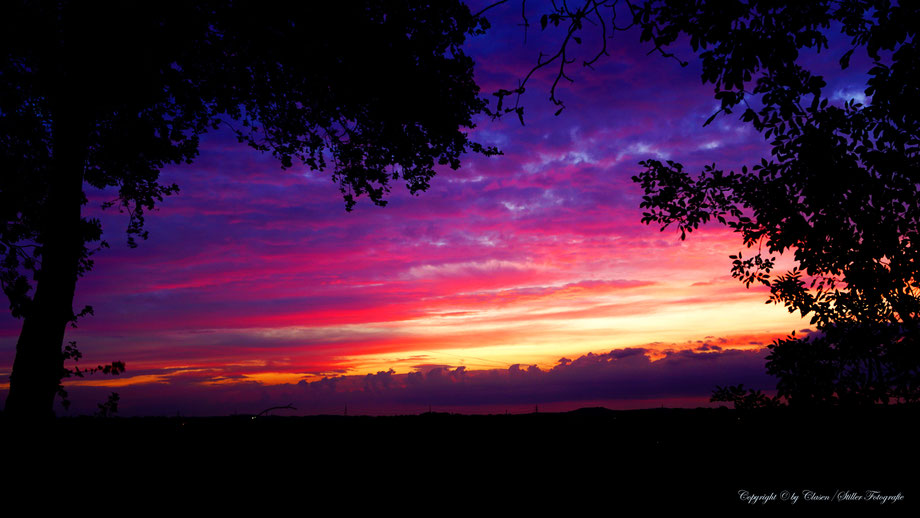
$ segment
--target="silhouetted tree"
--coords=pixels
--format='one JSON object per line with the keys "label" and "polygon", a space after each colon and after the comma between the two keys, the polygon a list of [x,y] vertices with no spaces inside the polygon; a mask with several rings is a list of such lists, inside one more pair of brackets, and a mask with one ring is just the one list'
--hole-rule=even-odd
{"label": "silhouetted tree", "polygon": [[118,411],[118,402],[120,398],[118,393],[112,391],[105,402],[97,404],[98,410],[95,416],[104,418],[109,417],[113,417]]}
{"label": "silhouetted tree", "polygon": [[4,3],[0,20],[0,125],[0,281],[14,315],[23,319],[6,407],[7,415],[49,416],[63,375],[68,374],[62,342],[66,325],[93,311],[88,307],[76,313],[72,306],[76,279],[92,267],[92,254],[102,243],[100,221],[83,217],[84,187],[118,191],[108,204],[128,213],[129,246],[137,236],[147,238],[143,216],[165,197],[179,191],[177,186],[158,183],[159,170],[167,164],[190,163],[198,153],[199,135],[226,124],[241,142],[274,155],[285,169],[298,161],[317,171],[330,167],[349,211],[362,194],[380,206],[393,181],[402,179],[413,194],[426,189],[438,164],[458,168],[462,152],[496,153],[469,140],[464,130],[485,106],[472,75],[473,61],[459,49],[467,35],[480,33],[487,27],[459,2],[374,1],[265,3],[245,0],[188,2],[13,2]]}
{"label": "silhouetted tree", "polygon": [[[681,237],[713,220],[740,233],[744,246],[754,250],[732,256],[732,274],[746,285],[762,284],[770,288],[770,300],[809,317],[820,332],[808,338],[791,337],[772,343],[766,370],[779,377],[778,395],[795,404],[915,401],[920,397],[920,346],[917,342],[920,311],[920,151],[920,51],[917,44],[920,8],[916,3],[884,0],[798,1],[794,0],[689,2],[679,0],[615,1],[588,0],[577,5],[557,1],[540,18],[541,31],[558,27],[565,33],[557,52],[545,54],[517,88],[495,92],[501,102],[494,115],[514,112],[522,118],[523,107],[506,103],[509,95],[519,99],[530,76],[546,66],[556,74],[549,98],[563,110],[556,89],[573,61],[571,47],[582,43],[581,33],[588,28],[604,35],[596,56],[581,63],[589,67],[605,55],[610,34],[635,27],[653,50],[686,66],[678,51],[665,50],[683,37],[702,62],[702,81],[713,84],[720,109],[707,122],[736,110],[771,144],[771,156],[739,171],[725,171],[712,164],[693,177],[676,161],[643,160],[644,170],[633,179],[645,190],[643,223],[677,227]],[[842,31],[852,48],[832,58],[845,70],[855,52],[867,54],[872,63],[866,73],[865,105],[851,99],[840,106],[829,102],[825,80],[799,63],[800,52],[828,50],[830,29]],[[790,272],[774,272],[779,253],[791,254],[797,264]]]}
{"label": "silhouetted tree", "polygon": [[[920,63],[915,38],[920,22],[918,5],[894,6],[884,0],[841,2],[750,2],[719,10],[707,5],[681,9],[673,5],[646,6],[645,36],[661,47],[674,42],[680,32],[686,33],[694,50],[702,49],[703,79],[714,84],[722,112],[729,113],[740,104],[742,121],[748,122],[771,143],[771,157],[739,172],[725,172],[712,165],[693,178],[677,162],[643,161],[646,170],[634,178],[645,189],[643,222],[677,226],[682,236],[712,219],[740,233],[745,245],[757,251],[732,256],[732,274],[747,285],[762,284],[770,288],[770,300],[809,317],[820,333],[807,339],[792,337],[772,343],[766,370],[779,378],[778,395],[793,404],[855,404],[917,400],[920,363],[917,338],[920,297],[918,224],[920,220],[920,103]],[[841,68],[846,68],[854,51],[866,52],[871,59],[864,105],[851,100],[840,106],[829,103],[823,78],[798,64],[800,50],[828,48],[827,30],[833,22],[850,38],[852,48],[838,57]],[[789,252],[797,264],[790,272],[774,273],[777,256]]]}
{"label": "silhouetted tree", "polygon": [[760,390],[749,389],[745,390],[743,384],[735,386],[725,386],[727,387],[716,386],[711,398],[710,402],[731,402],[736,410],[746,411],[777,407],[777,400],[764,394]]}

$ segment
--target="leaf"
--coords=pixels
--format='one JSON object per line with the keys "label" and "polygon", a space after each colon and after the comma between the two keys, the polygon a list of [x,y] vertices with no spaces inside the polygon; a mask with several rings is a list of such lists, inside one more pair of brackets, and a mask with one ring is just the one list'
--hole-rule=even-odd
{"label": "leaf", "polygon": [[848,51],[841,57],[839,61],[842,70],[848,68],[850,58],[853,53],[855,49],[855,48]]}

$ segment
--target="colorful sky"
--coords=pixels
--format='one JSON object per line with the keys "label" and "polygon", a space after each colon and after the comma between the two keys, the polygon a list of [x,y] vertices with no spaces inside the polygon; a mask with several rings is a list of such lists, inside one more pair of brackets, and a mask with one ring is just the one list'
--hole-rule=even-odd
{"label": "colorful sky", "polygon": [[[383,209],[364,199],[349,214],[330,175],[297,167],[283,172],[275,160],[238,144],[225,132],[206,134],[197,163],[163,170],[162,181],[179,183],[181,191],[147,219],[150,238],[134,250],[125,246],[126,216],[98,209],[108,194],[90,191],[87,212],[102,219],[111,248],[97,255],[95,270],[80,281],[74,307],[92,304],[95,314],[67,333],[82,349],[86,367],[122,359],[128,371],[117,378],[95,377],[67,385],[74,406],[58,415],[89,413],[111,390],[121,394],[121,414],[209,415],[256,412],[267,407],[293,403],[299,414],[348,413],[389,414],[427,411],[482,412],[561,410],[597,405],[615,408],[706,405],[713,386],[738,383],[769,390],[775,382],[764,374],[765,345],[808,324],[766,301],[764,290],[748,289],[731,277],[729,255],[742,249],[739,237],[719,227],[707,227],[681,241],[675,232],[641,224],[640,189],[630,179],[644,158],[674,158],[694,170],[708,162],[735,169],[768,153],[762,138],[732,115],[701,127],[716,108],[711,85],[700,84],[700,66],[685,47],[688,68],[648,52],[635,33],[623,33],[609,43],[610,56],[592,71],[573,65],[574,83],[559,90],[568,107],[558,118],[547,98],[551,75],[536,75],[523,100],[527,121],[481,119],[472,136],[505,152],[499,157],[466,156],[460,170],[441,169],[427,192],[414,197],[397,184]],[[553,43],[532,26],[525,45],[518,11],[505,9],[491,16],[494,28],[465,47],[476,60],[476,78],[485,93],[513,86]],[[0,315],[0,375],[6,380],[11,368],[20,321]],[[835,103],[861,95],[862,83],[851,76],[828,81]]]}

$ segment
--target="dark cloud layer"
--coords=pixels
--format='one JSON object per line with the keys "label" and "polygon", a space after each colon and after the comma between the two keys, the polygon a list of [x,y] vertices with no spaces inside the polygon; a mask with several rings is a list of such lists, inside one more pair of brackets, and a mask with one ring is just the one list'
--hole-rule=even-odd
{"label": "dark cloud layer", "polygon": [[652,362],[650,356],[661,357],[650,349],[640,348],[617,349],[603,354],[588,354],[572,360],[562,358],[555,367],[545,370],[532,366],[516,364],[507,369],[469,370],[462,366],[431,365],[415,372],[399,375],[390,370],[359,376],[328,377],[312,382],[268,386],[252,382],[216,384],[211,372],[191,373],[170,379],[168,383],[142,384],[113,389],[98,387],[72,387],[71,392],[78,402],[71,413],[85,413],[93,409],[89,402],[103,400],[108,391],[117,390],[122,396],[121,410],[124,415],[219,415],[237,413],[256,413],[264,408],[291,403],[297,408],[296,414],[342,413],[347,406],[351,413],[389,414],[422,412],[431,407],[440,411],[501,413],[506,408],[521,409],[542,405],[546,408],[572,409],[603,401],[610,407],[706,405],[715,385],[744,383],[747,387],[771,390],[776,381],[764,373],[765,350],[725,350],[706,344],[693,350],[667,351],[662,358]]}

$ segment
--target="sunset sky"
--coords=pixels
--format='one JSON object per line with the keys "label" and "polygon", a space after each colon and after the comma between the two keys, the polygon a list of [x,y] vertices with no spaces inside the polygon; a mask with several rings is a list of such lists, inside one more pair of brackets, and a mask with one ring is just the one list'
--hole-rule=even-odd
{"label": "sunset sky", "polygon": [[[763,139],[734,115],[721,117],[704,129],[703,122],[717,110],[710,85],[700,84],[700,65],[687,48],[676,47],[691,64],[684,68],[649,51],[633,31],[609,41],[610,56],[591,71],[572,64],[574,82],[559,90],[568,107],[559,117],[547,99],[551,73],[536,75],[523,98],[525,121],[480,119],[472,139],[501,148],[502,157],[465,156],[460,170],[440,169],[427,192],[414,196],[397,183],[381,209],[363,198],[349,214],[330,174],[296,167],[282,172],[276,160],[240,145],[225,131],[206,134],[196,163],[162,170],[162,183],[176,182],[182,189],[146,219],[151,238],[134,250],[126,247],[127,216],[98,208],[112,193],[88,190],[87,214],[101,218],[111,248],[98,253],[94,270],[78,283],[75,309],[90,304],[96,312],[67,333],[83,351],[83,367],[123,360],[128,371],[117,378],[96,376],[68,384],[73,406],[57,415],[88,413],[112,391],[121,393],[120,414],[208,415],[255,412],[270,406],[292,403],[300,414],[329,413],[384,414],[436,411],[481,412],[564,410],[596,405],[614,408],[706,405],[713,386],[739,383],[770,390],[774,381],[764,373],[765,346],[774,339],[808,327],[808,322],[767,301],[764,289],[748,289],[730,276],[730,255],[742,250],[740,237],[721,227],[705,227],[682,242],[675,230],[641,224],[641,189],[630,180],[646,158],[676,159],[692,170],[713,162],[726,169],[738,168],[769,153]],[[515,86],[543,51],[553,48],[553,33],[540,34],[535,12],[525,45],[518,10],[505,8],[490,16],[493,28],[464,47],[476,62],[476,78],[484,93]],[[0,395],[5,398],[20,321],[0,314]],[[853,75],[828,78],[827,93],[834,103],[861,96],[863,82]],[[807,59],[837,64],[834,50]],[[596,51],[598,42],[585,37],[586,52]]]}

